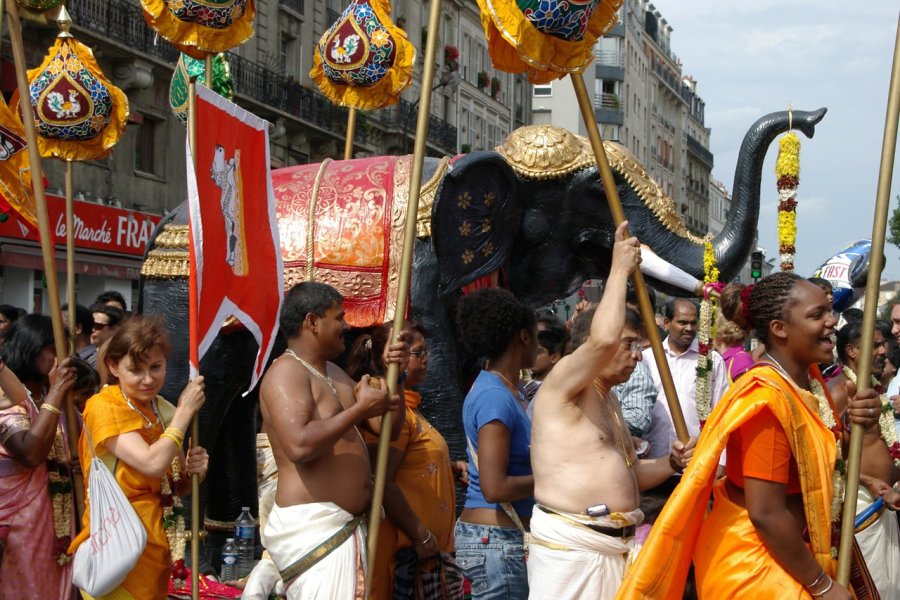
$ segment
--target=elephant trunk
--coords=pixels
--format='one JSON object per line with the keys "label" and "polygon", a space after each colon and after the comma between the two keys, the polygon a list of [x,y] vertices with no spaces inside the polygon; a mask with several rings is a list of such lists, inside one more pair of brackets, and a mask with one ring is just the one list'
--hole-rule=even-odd
{"label": "elephant trunk", "polygon": [[[751,126],[744,138],[735,171],[732,203],[726,219],[726,227],[712,240],[721,281],[730,281],[737,274],[752,252],[757,230],[760,205],[760,186],[763,164],[768,148],[776,136],[792,128],[801,131],[809,138],[813,137],[816,124],[822,120],[827,110],[823,108],[815,111],[774,112],[761,118]],[[661,257],[698,278],[703,279],[703,246],[693,243],[669,233],[668,239],[659,244],[651,244]]]}

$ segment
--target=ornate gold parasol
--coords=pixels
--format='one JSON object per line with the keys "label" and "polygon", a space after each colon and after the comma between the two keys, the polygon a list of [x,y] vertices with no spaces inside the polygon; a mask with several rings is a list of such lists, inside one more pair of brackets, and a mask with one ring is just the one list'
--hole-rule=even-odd
{"label": "ornate gold parasol", "polygon": [[245,42],[254,35],[253,22],[256,13],[255,0],[141,0],[145,19],[149,26],[181,51],[197,59],[203,59],[208,55],[226,51]]}

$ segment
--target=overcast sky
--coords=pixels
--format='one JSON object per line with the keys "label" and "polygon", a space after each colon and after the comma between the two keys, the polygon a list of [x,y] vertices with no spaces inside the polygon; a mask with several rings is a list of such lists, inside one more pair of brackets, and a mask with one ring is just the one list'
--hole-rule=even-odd
{"label": "overcast sky", "polygon": [[[801,134],[801,171],[798,201],[797,273],[806,276],[846,244],[871,235],[890,74],[899,4],[894,0],[851,3],[833,0],[755,0],[751,2],[724,2],[720,0],[655,0],[654,4],[673,29],[671,48],[683,63],[683,72],[698,79],[698,92],[706,102],[706,126],[711,128],[711,148],[715,158],[714,176],[732,188],[737,151],[747,128],[764,113],[786,109],[790,101],[796,109],[810,110],[825,106],[829,109],[811,141]],[[761,196],[760,242],[770,258],[777,255],[775,165],[777,140],[771,146],[763,173]],[[884,276],[889,279],[900,279],[900,250],[888,243]],[[900,184],[900,155],[893,171],[891,207],[896,207]]]}

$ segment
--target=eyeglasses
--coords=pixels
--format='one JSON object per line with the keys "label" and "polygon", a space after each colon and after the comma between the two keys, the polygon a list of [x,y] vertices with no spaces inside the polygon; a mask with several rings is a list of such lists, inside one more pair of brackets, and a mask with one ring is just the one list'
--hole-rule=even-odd
{"label": "eyeglasses", "polygon": [[425,359],[423,358],[427,357],[429,352],[427,348],[422,348],[424,349],[414,350],[410,351],[410,355],[416,357],[420,359]]}
{"label": "eyeglasses", "polygon": [[640,352],[643,350],[643,346],[642,342],[638,340],[629,339],[625,339],[620,342],[623,350],[626,350],[630,353]]}
{"label": "eyeglasses", "polygon": [[107,323],[103,323],[93,322],[92,327],[93,331],[100,331],[104,329],[110,325]]}

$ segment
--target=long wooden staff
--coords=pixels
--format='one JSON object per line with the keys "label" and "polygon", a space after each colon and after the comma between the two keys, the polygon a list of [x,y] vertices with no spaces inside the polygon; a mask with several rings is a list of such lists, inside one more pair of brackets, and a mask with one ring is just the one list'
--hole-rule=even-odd
{"label": "long wooden staff", "polygon": [[349,160],[353,158],[353,148],[355,133],[357,118],[357,109],[351,107],[348,112],[345,146],[344,153],[344,160]]}
{"label": "long wooden staff", "polygon": [[[650,342],[678,439],[686,444],[690,437],[669,366],[661,341],[644,279],[640,269],[635,269],[631,277],[639,302],[639,306],[647,336]],[[581,73],[571,73],[571,78],[581,113],[595,157],[608,204],[614,220],[618,224],[625,220],[625,216],[599,130],[596,121],[588,92]],[[626,230],[625,234],[626,238],[631,236]]]}
{"label": "long wooden staff", "polygon": [[[409,188],[409,195],[404,234],[404,240],[397,293],[395,317],[391,337],[392,343],[396,343],[405,326],[405,321],[411,277],[413,253],[416,239],[416,224],[425,154],[436,51],[438,36],[440,30],[441,0],[431,0],[428,29],[431,34],[427,36],[422,83]],[[375,562],[381,511],[385,485],[387,461],[393,418],[393,413],[389,411],[382,418],[368,531],[368,572],[372,574]],[[397,393],[399,369],[398,363],[389,363],[386,376],[389,392],[392,396]]]}
{"label": "long wooden staff", "polygon": [[[50,227],[41,164],[33,115],[31,111],[29,87],[27,77],[25,55],[17,3],[13,0],[8,0],[5,7],[8,15],[11,41],[19,96],[19,107],[25,134],[32,178],[32,186],[35,197],[41,248],[56,352],[60,361],[68,355],[68,348],[62,317],[59,295],[59,288],[53,248],[51,244]],[[74,458],[78,456],[77,435],[78,428],[72,396],[68,395],[66,410],[66,421],[70,456]],[[79,477],[72,477],[72,481],[77,513],[77,523],[80,525],[84,509],[84,493],[83,480]]]}
{"label": "long wooden staff", "polygon": [[68,321],[71,334],[70,339],[70,352],[74,354],[75,348],[76,306],[75,275],[74,242],[74,213],[73,190],[73,165],[71,159],[65,159],[65,206],[66,240],[67,289]]}
{"label": "long wooden staff", "polygon": [[[890,202],[890,192],[897,139],[898,121],[900,114],[900,18],[898,22],[889,92],[872,233],[872,241],[866,290],[863,322],[857,378],[858,389],[870,388],[873,345],[873,338],[880,287],[880,278],[884,262],[884,249]],[[844,586],[848,584],[852,557],[851,552],[854,533],[854,522],[859,481],[864,430],[861,425],[852,424],[851,430],[838,562],[837,580]]]}

